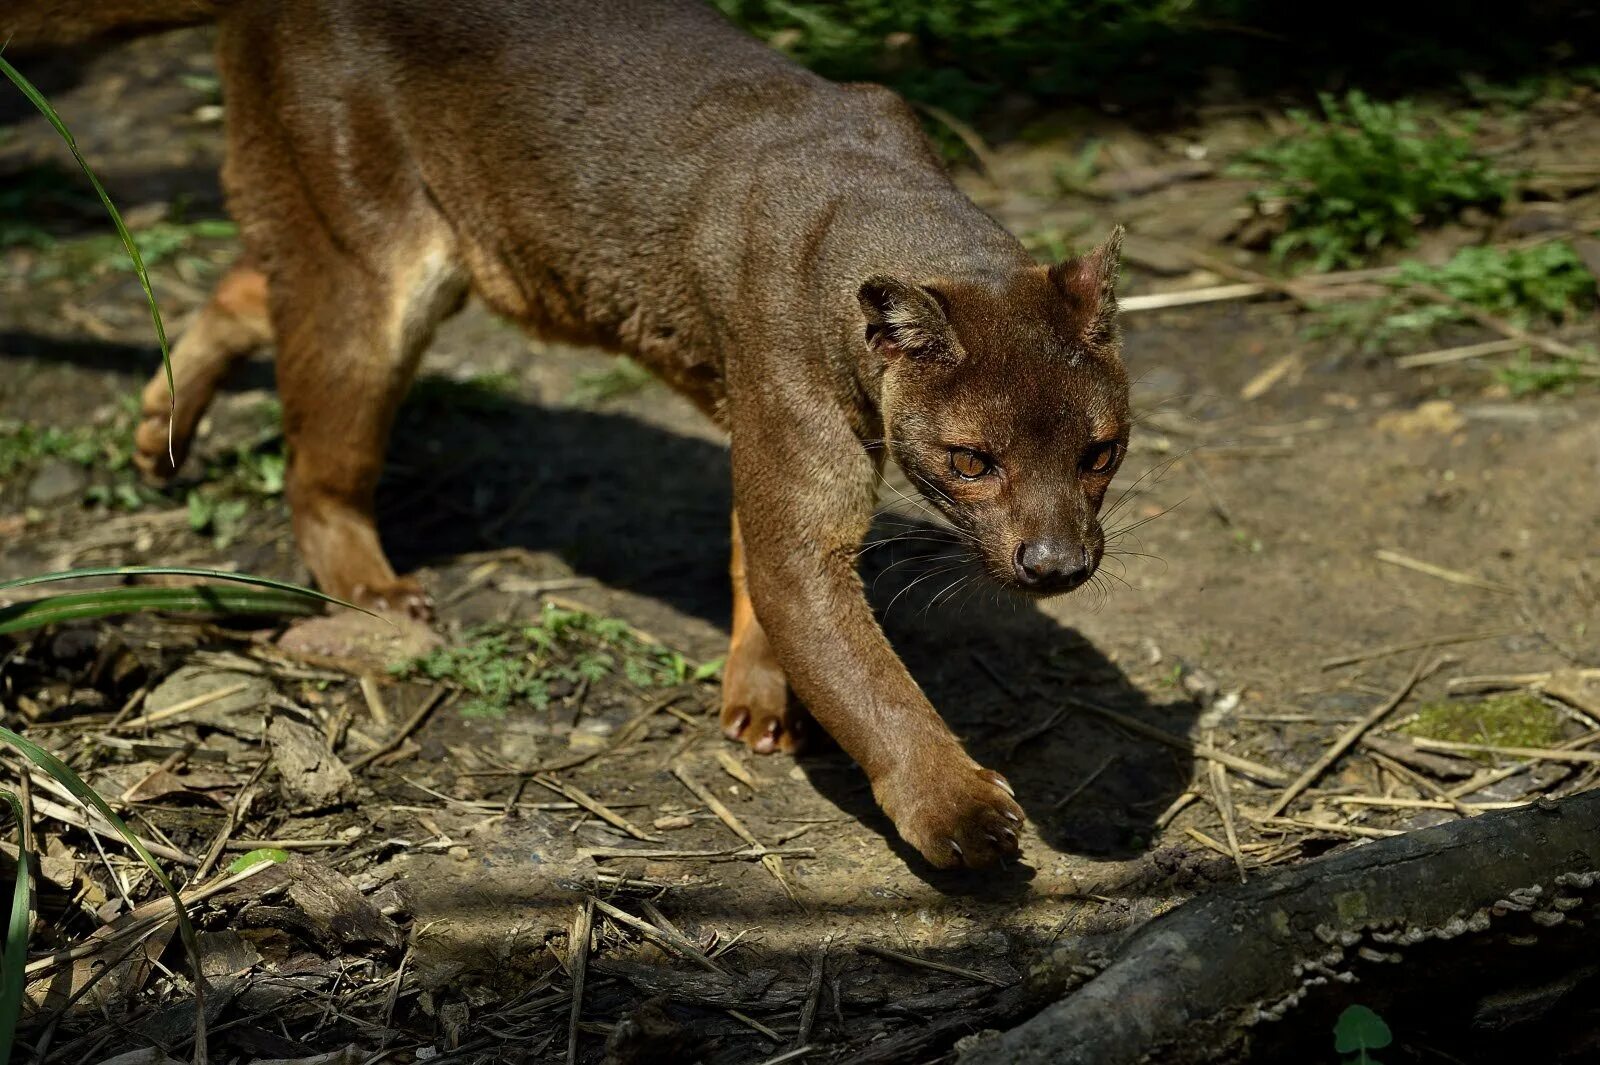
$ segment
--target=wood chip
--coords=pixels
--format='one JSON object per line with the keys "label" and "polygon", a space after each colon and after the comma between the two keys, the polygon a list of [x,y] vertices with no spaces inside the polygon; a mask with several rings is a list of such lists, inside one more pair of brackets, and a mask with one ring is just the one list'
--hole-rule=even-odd
{"label": "wood chip", "polygon": [[760,791],[760,786],[747,767],[740,763],[738,759],[725,748],[718,748],[715,753],[716,761],[727,774],[754,791]]}

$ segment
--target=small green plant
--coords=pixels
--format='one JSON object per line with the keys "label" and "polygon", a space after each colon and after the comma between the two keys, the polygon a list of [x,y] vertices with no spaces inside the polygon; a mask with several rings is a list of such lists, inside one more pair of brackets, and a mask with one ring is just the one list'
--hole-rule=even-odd
{"label": "small green plant", "polygon": [[604,403],[641,390],[651,383],[653,378],[647,370],[627,357],[618,356],[607,369],[585,372],[579,375],[569,397],[569,402],[578,405],[590,406]]}
{"label": "small green plant", "polygon": [[86,426],[63,428],[0,420],[0,478],[9,477],[48,458],[60,458],[84,466],[96,466],[114,471],[126,469],[132,463],[127,420],[118,419],[104,426]]}
{"label": "small green plant", "polygon": [[483,626],[467,631],[462,642],[394,666],[392,672],[400,676],[421,676],[457,685],[472,697],[461,707],[464,716],[502,718],[514,705],[523,704],[539,710],[549,706],[551,684],[594,682],[619,674],[636,686],[645,688],[713,677],[721,662],[711,663],[696,669],[680,653],[640,640],[625,622],[546,604],[538,620],[532,624]]}
{"label": "small green plant", "polygon": [[[52,240],[41,246],[43,252],[31,275],[32,280],[40,282],[63,278],[82,281],[116,272],[133,272],[119,236],[112,234],[97,234],[68,240]],[[128,232],[146,267],[183,259],[202,274],[214,268],[210,261],[193,253],[199,240],[233,239],[237,234],[235,224],[222,220],[208,219],[191,222],[159,222]]]}
{"label": "small green plant", "polygon": [[1344,1065],[1381,1065],[1380,1061],[1369,1054],[1370,1050],[1382,1049],[1391,1045],[1394,1037],[1385,1021],[1375,1012],[1366,1006],[1352,1005],[1344,1010],[1337,1020],[1334,1030],[1336,1052],[1342,1055],[1354,1055],[1343,1059]]}
{"label": "small green plant", "polygon": [[[1364,351],[1376,352],[1402,344],[1416,345],[1444,326],[1470,321],[1460,303],[1481,309],[1523,327],[1559,324],[1593,311],[1597,281],[1567,241],[1554,241],[1526,248],[1501,249],[1488,246],[1463,247],[1444,265],[1432,266],[1417,262],[1406,262],[1389,282],[1394,291],[1377,299],[1325,305],[1317,311],[1310,329],[1312,335],[1352,337]],[[1573,377],[1556,363],[1551,368],[1561,383]],[[1442,293],[1450,301],[1439,301],[1432,293]]]}
{"label": "small green plant", "polygon": [[1353,90],[1342,100],[1326,94],[1321,97],[1322,115],[1290,111],[1299,132],[1251,155],[1249,161],[1270,183],[1257,200],[1282,202],[1287,212],[1287,229],[1272,245],[1276,257],[1304,256],[1319,270],[1358,265],[1381,247],[1410,245],[1419,226],[1442,222],[1469,205],[1496,208],[1511,194],[1511,181],[1475,152],[1466,136],[1442,129],[1426,134],[1409,102],[1382,103]]}
{"label": "small green plant", "polygon": [[1574,392],[1579,381],[1594,379],[1594,370],[1575,360],[1561,359],[1536,363],[1524,351],[1515,361],[1496,370],[1495,377],[1516,397],[1545,393],[1560,395],[1568,395]]}

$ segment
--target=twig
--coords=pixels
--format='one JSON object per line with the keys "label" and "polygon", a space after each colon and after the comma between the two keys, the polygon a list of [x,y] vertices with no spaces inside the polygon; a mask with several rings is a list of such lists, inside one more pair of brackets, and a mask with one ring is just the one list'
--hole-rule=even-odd
{"label": "twig", "polygon": [[1234,807],[1225,768],[1216,762],[1210,762],[1209,767],[1209,777],[1213,799],[1223,823],[1228,852],[1234,861],[1242,883],[1247,881],[1245,862],[1237,835]]}
{"label": "twig", "polygon": [[1195,475],[1212,511],[1225,527],[1234,528],[1237,524],[1214,482],[1197,458],[1191,453],[1187,458],[1187,463]]}
{"label": "twig", "polygon": [[1064,700],[1075,707],[1092,713],[1133,732],[1204,759],[1218,762],[1249,778],[1265,784],[1281,786],[1290,780],[1287,773],[1181,737],[1124,714],[1067,696]]}
{"label": "twig", "polygon": [[363,674],[360,678],[359,685],[366,705],[372,717],[381,727],[386,729],[392,726],[391,719],[375,680],[370,674]]}
{"label": "twig", "polygon": [[109,726],[108,731],[128,731],[140,729],[175,717],[244,691],[249,687],[249,682],[241,682],[230,686],[226,686],[179,702],[170,706]]}
{"label": "twig", "polygon": [[253,789],[271,759],[263,759],[256,766],[246,781],[235,794],[224,819],[224,824],[209,847],[196,872],[195,879],[201,879],[208,875],[226,847],[234,830],[238,827],[241,815],[245,812],[253,798]]}
{"label": "twig", "polygon": [[1349,805],[1409,809],[1464,810],[1472,815],[1486,811],[1512,809],[1527,805],[1527,801],[1464,803],[1451,797],[1440,799],[1410,799],[1371,795],[1330,796],[1327,801],[1340,805]]}
{"label": "twig", "polygon": [[1076,798],[1091,785],[1101,775],[1120,759],[1120,755],[1112,755],[1086,777],[1075,787],[1050,807],[1051,813],[1057,813]]}
{"label": "twig", "polygon": [[1350,727],[1327,748],[1319,758],[1282,792],[1265,813],[1265,817],[1272,818],[1282,813],[1285,808],[1308,787],[1319,779],[1326,770],[1367,732],[1403,702],[1424,674],[1426,660],[1420,657],[1411,673],[1392,696]]}
{"label": "twig", "polygon": [[1437,740],[1413,736],[1412,741],[1418,748],[1428,750],[1481,752],[1541,761],[1550,761],[1589,764],[1600,763],[1600,752],[1581,750],[1500,745]]}
{"label": "twig", "polygon": [[1467,302],[1456,298],[1432,285],[1417,283],[1407,285],[1409,290],[1434,301],[1447,305],[1461,314],[1510,340],[1536,348],[1552,356],[1578,361],[1593,362],[1595,357],[1554,338],[1533,334]]}
{"label": "twig", "polygon": [[672,767],[673,774],[737,836],[752,847],[763,852],[761,859],[763,865],[779,884],[791,901],[801,907],[800,901],[784,873],[781,858],[774,854],[766,853],[766,848],[714,794],[689,775],[685,767],[680,764]]}
{"label": "twig", "polygon": [[[89,832],[126,846],[126,842],[118,831],[108,824],[78,813],[65,806],[37,796],[34,801],[38,814]],[[135,836],[139,843],[153,855],[193,867],[199,864],[195,858],[175,848],[148,839]]]}
{"label": "twig", "polygon": [[565,797],[636,839],[647,842],[662,842],[661,837],[649,834],[591,796],[576,787],[562,783],[542,774],[531,777],[532,781]]}
{"label": "twig", "polygon": [[593,899],[593,906],[609,917],[640,932],[664,946],[669,947],[706,970],[724,976],[728,975],[727,971],[708,958],[696,945],[674,929],[669,930],[633,916],[610,904],[598,899]]}
{"label": "twig", "polygon": [[790,1050],[780,1053],[761,1062],[757,1065],[784,1065],[798,1060],[814,1052],[815,1048],[808,1046],[801,1046]]}
{"label": "twig", "polygon": [[[32,979],[58,965],[92,955],[127,936],[137,935],[151,923],[163,922],[175,918],[176,911],[171,897],[164,894],[133,909],[120,920],[127,922],[103,933],[96,933],[86,940],[71,947],[29,962],[24,972]],[[203,887],[179,892],[185,907],[191,907],[275,867],[275,863],[263,862]]]}
{"label": "twig", "polygon": [[1396,367],[1403,369],[1417,369],[1469,360],[1474,358],[1509,353],[1525,347],[1524,343],[1518,340],[1501,339],[1487,342],[1431,350],[1399,357],[1394,360]]}
{"label": "twig", "polygon": [[727,774],[747,787],[753,792],[760,790],[760,784],[747,768],[743,765],[725,748],[719,747],[714,754],[719,765]]}
{"label": "twig", "polygon": [[416,711],[391,738],[373,750],[368,752],[350,764],[350,770],[354,773],[363,771],[375,761],[397,750],[426,720],[451,692],[443,688],[435,688]]}
{"label": "twig", "polygon": [[570,970],[572,982],[572,998],[569,1016],[567,1055],[568,1065],[578,1065],[578,1044],[584,986],[589,955],[594,903],[594,899],[585,899],[574,922],[571,934],[571,952]]}
{"label": "twig", "polygon": [[1124,313],[1132,313],[1198,304],[1251,298],[1277,291],[1269,286],[1248,283],[1215,286],[1125,297],[1118,300],[1118,311]]}
{"label": "twig", "polygon": [[1472,816],[1477,811],[1460,800],[1450,795],[1447,790],[1394,759],[1377,751],[1368,749],[1367,754],[1371,759],[1388,772],[1410,784],[1424,794],[1430,794],[1462,816]]}
{"label": "twig", "polygon": [[1154,827],[1158,829],[1164,829],[1185,809],[1199,799],[1199,795],[1195,792],[1186,790],[1178,795],[1154,823]]}
{"label": "twig", "polygon": [[1505,594],[1514,594],[1515,588],[1467,573],[1438,566],[1412,557],[1391,549],[1380,549],[1374,552],[1374,556],[1378,561],[1405,568],[1453,583]]}
{"label": "twig", "polygon": [[578,853],[580,857],[588,857],[597,860],[635,858],[658,860],[761,860],[768,856],[787,857],[815,857],[815,848],[773,848],[758,846],[733,849],[666,849],[603,847],[581,848]]}
{"label": "twig", "polygon": [[903,964],[936,971],[1003,988],[1010,985],[1005,982],[975,970],[924,959],[910,954],[870,944],[862,944],[857,948],[864,952]]}
{"label": "twig", "polygon": [[972,127],[944,109],[935,105],[918,102],[915,106],[946,127],[967,147],[977,161],[979,169],[990,182],[998,187],[1000,183],[993,155],[982,138]]}
{"label": "twig", "polygon": [[1385,838],[1403,834],[1400,830],[1374,828],[1309,819],[1280,817],[1251,818],[1248,813],[1245,816],[1268,828],[1297,828],[1315,831],[1369,838]]}
{"label": "twig", "polygon": [[[693,689],[683,687],[658,698],[626,722],[616,732],[605,746],[594,751],[540,766],[532,772],[538,773],[552,773],[574,768],[613,753],[632,740],[635,733],[656,714],[691,694]],[[522,771],[514,770],[483,772],[476,775],[524,775]]]}
{"label": "twig", "polygon": [[1517,634],[1521,630],[1513,629],[1501,629],[1489,631],[1454,634],[1407,642],[1387,645],[1326,659],[1320,665],[1325,670],[1369,661],[1410,651],[1497,638]]}
{"label": "twig", "polygon": [[1234,854],[1227,845],[1196,828],[1189,826],[1184,829],[1185,833],[1197,842],[1226,858],[1233,859]]}
{"label": "twig", "polygon": [[736,1009],[728,1008],[724,1011],[731,1017],[743,1023],[775,1043],[783,1043],[782,1035],[746,1014]]}

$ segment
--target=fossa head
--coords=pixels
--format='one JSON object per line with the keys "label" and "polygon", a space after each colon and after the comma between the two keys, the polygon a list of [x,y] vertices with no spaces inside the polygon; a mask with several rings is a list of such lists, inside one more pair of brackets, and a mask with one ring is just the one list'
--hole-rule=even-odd
{"label": "fossa head", "polygon": [[911,482],[968,540],[993,578],[1004,586],[1041,596],[1070,591],[1092,577],[1105,550],[1099,510],[1125,453],[1129,430],[1128,381],[1121,361],[1114,292],[1122,232],[1120,227],[1094,251],[1059,264],[994,276],[922,279],[873,276],[859,289],[868,344],[885,359],[881,403],[887,447]]}

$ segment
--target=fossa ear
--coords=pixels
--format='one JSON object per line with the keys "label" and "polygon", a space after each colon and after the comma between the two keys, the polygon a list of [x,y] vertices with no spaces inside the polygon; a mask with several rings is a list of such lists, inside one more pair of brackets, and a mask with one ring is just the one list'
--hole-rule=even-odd
{"label": "fossa ear", "polygon": [[859,289],[858,297],[866,323],[866,341],[871,348],[891,360],[902,357],[951,363],[959,358],[959,347],[954,339],[941,297],[935,289],[878,274],[868,279]]}
{"label": "fossa ear", "polygon": [[1108,346],[1114,344],[1118,336],[1116,320],[1117,306],[1115,288],[1120,270],[1122,244],[1125,233],[1124,227],[1117,225],[1103,242],[1084,255],[1066,260],[1051,267],[1048,272],[1051,280],[1069,303],[1074,317],[1082,322],[1082,339],[1093,346]]}

